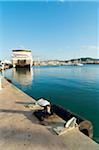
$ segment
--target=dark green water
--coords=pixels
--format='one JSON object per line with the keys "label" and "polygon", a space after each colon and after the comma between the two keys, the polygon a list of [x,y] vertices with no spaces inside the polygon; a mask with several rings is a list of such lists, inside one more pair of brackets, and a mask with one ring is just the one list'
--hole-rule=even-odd
{"label": "dark green water", "polygon": [[66,108],[67,108],[76,113],[89,120],[93,123],[94,131],[94,138],[98,143],[99,141],[99,65],[86,65],[82,67],[76,66],[63,66],[57,67],[59,66],[53,67],[35,67],[30,70],[21,69],[13,69],[7,70],[4,72],[4,76],[5,76],[12,80],[15,85],[22,90],[28,94],[36,99],[43,97],[49,100],[54,103],[59,104],[60,104]]}

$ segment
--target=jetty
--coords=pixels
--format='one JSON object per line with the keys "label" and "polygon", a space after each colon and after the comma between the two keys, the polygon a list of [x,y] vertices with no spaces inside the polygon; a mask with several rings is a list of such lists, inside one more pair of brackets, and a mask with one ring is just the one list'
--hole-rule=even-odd
{"label": "jetty", "polygon": [[58,136],[51,130],[51,123],[49,123],[50,126],[46,126],[42,125],[38,119],[33,115],[33,111],[32,107],[28,107],[35,103],[35,99],[34,99],[26,94],[9,82],[4,78],[2,78],[0,92],[0,150],[23,150],[21,149],[28,150],[99,150],[99,145],[94,141],[87,136],[82,133],[77,129],[76,128],[67,132],[67,133],[60,136]]}

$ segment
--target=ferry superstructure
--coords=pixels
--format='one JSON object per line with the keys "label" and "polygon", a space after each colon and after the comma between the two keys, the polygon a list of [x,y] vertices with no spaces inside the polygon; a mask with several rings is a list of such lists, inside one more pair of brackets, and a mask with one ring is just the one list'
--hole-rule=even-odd
{"label": "ferry superstructure", "polygon": [[13,67],[31,67],[33,62],[31,51],[32,50],[23,49],[19,49],[17,50],[12,50],[12,59]]}

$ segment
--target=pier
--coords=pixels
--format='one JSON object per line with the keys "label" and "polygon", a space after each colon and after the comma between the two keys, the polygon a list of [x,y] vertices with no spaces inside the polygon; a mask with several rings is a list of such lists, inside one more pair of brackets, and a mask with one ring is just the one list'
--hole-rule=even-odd
{"label": "pier", "polygon": [[46,126],[41,125],[38,119],[33,115],[33,109],[26,106],[32,106],[33,103],[35,103],[35,99],[32,98],[17,88],[12,84],[8,82],[5,78],[2,78],[1,84],[0,97],[0,150],[22,150],[20,149],[29,150],[57,150],[85,150],[97,150],[99,149],[99,145],[91,139],[83,134],[78,129],[74,129],[67,132],[67,133],[60,136],[57,136],[51,129]]}

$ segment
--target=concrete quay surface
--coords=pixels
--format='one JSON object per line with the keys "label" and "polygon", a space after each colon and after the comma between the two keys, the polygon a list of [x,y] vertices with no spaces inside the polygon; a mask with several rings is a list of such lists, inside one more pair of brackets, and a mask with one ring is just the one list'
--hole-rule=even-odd
{"label": "concrete quay surface", "polygon": [[27,95],[11,84],[8,81],[3,78],[2,81],[2,88],[0,91],[0,150],[23,150],[21,149],[28,150],[99,150],[99,145],[83,134],[77,130],[72,130],[61,136],[57,136],[57,135],[46,128],[46,126],[41,125],[38,120],[34,115],[33,117],[33,110],[31,110],[27,107],[25,107],[26,105],[31,104],[36,101],[35,100]]}

